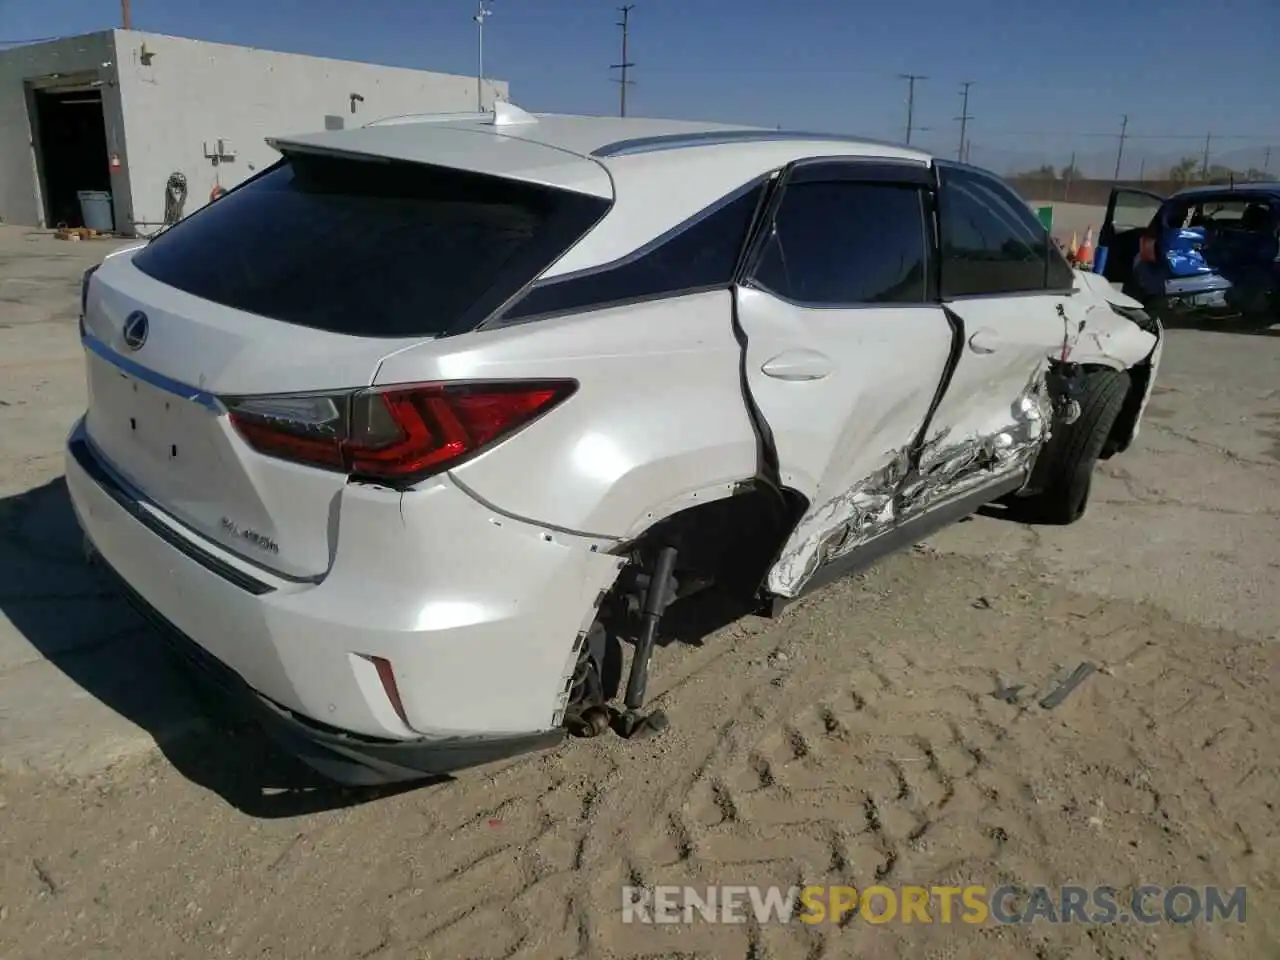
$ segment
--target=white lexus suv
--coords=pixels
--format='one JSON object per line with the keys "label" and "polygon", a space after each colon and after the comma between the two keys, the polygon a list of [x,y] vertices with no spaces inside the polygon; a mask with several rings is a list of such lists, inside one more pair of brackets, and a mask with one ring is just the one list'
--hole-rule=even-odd
{"label": "white lexus suv", "polygon": [[1096,460],[1124,451],[1134,439],[1160,361],[1161,327],[1099,276],[1072,271],[1024,202],[992,174],[906,148],[853,138],[673,121],[532,115],[502,103],[490,115],[408,117],[270,141],[280,161],[153,239],[113,254],[84,278],[82,328],[90,401],[67,441],[67,483],[90,552],[194,667],[313,768],[348,784],[415,779],[552,746],[569,732],[634,734],[661,729],[661,712],[645,713],[646,680],[659,619],[670,604],[709,589],[766,615],[819,584],[997,501],[1018,519],[1069,524],[1083,515]]}

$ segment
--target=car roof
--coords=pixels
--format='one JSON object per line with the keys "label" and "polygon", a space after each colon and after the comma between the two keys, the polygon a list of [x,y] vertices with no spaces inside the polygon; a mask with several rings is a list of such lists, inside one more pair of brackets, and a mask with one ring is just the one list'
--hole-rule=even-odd
{"label": "car roof", "polygon": [[543,113],[531,114],[500,101],[490,113],[410,115],[377,120],[358,128],[269,138],[268,142],[279,151],[300,150],[371,156],[456,167],[609,197],[613,194],[608,171],[637,166],[622,161],[643,156],[658,160],[713,150],[720,158],[732,153],[743,161],[754,155],[765,165],[805,156],[870,156],[929,163],[930,155],[906,146],[848,135],[805,131],[789,131],[744,125],[668,119],[600,117]]}
{"label": "car roof", "polygon": [[1202,185],[1183,189],[1173,194],[1170,199],[1194,197],[1204,195],[1233,194],[1248,193],[1270,195],[1274,197],[1280,197],[1280,182],[1252,182],[1248,183],[1210,185]]}
{"label": "car roof", "polygon": [[457,168],[590,195],[612,201],[609,212],[587,235],[547,270],[546,277],[592,268],[630,254],[706,210],[712,204],[799,159],[813,157],[873,158],[928,165],[933,157],[910,147],[847,135],[682,120],[582,116],[526,112],[501,100],[490,113],[417,115],[382,119],[358,128],[268,139],[280,152],[303,151],[388,159]]}

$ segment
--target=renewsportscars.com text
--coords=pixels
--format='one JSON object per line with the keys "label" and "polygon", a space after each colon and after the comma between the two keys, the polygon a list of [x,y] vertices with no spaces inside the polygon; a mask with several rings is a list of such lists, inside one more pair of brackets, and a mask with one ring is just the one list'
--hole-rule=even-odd
{"label": "renewsportscars.com text", "polygon": [[1246,888],[1141,885],[1128,892],[1109,886],[1020,887],[1009,885],[992,888],[981,886],[806,886],[802,887],[714,886],[701,888],[662,885],[647,887],[626,886],[622,892],[623,922],[644,924],[739,923],[846,923],[855,918],[867,923],[1060,924],[1141,924],[1246,921]]}

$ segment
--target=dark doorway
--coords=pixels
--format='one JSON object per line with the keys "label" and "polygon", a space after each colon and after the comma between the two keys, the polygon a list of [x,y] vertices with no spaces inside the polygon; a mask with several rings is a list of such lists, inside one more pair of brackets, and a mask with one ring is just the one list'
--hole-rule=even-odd
{"label": "dark doorway", "polygon": [[77,193],[86,190],[110,192],[111,186],[107,141],[101,93],[95,90],[37,90],[33,91],[37,136],[37,158],[45,208],[46,226],[84,226],[83,218]]}

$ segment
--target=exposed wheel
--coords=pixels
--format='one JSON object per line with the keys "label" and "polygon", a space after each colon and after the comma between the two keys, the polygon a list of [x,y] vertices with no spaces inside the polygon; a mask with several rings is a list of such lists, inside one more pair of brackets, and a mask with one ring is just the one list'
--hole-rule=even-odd
{"label": "exposed wheel", "polygon": [[1018,504],[1018,512],[1033,522],[1062,525],[1074,523],[1084,515],[1088,503],[1094,469],[1122,409],[1130,386],[1129,374],[1109,370],[1090,372],[1085,378],[1079,399],[1081,414],[1073,424],[1054,424],[1052,435],[1037,463],[1033,485],[1039,491]]}

